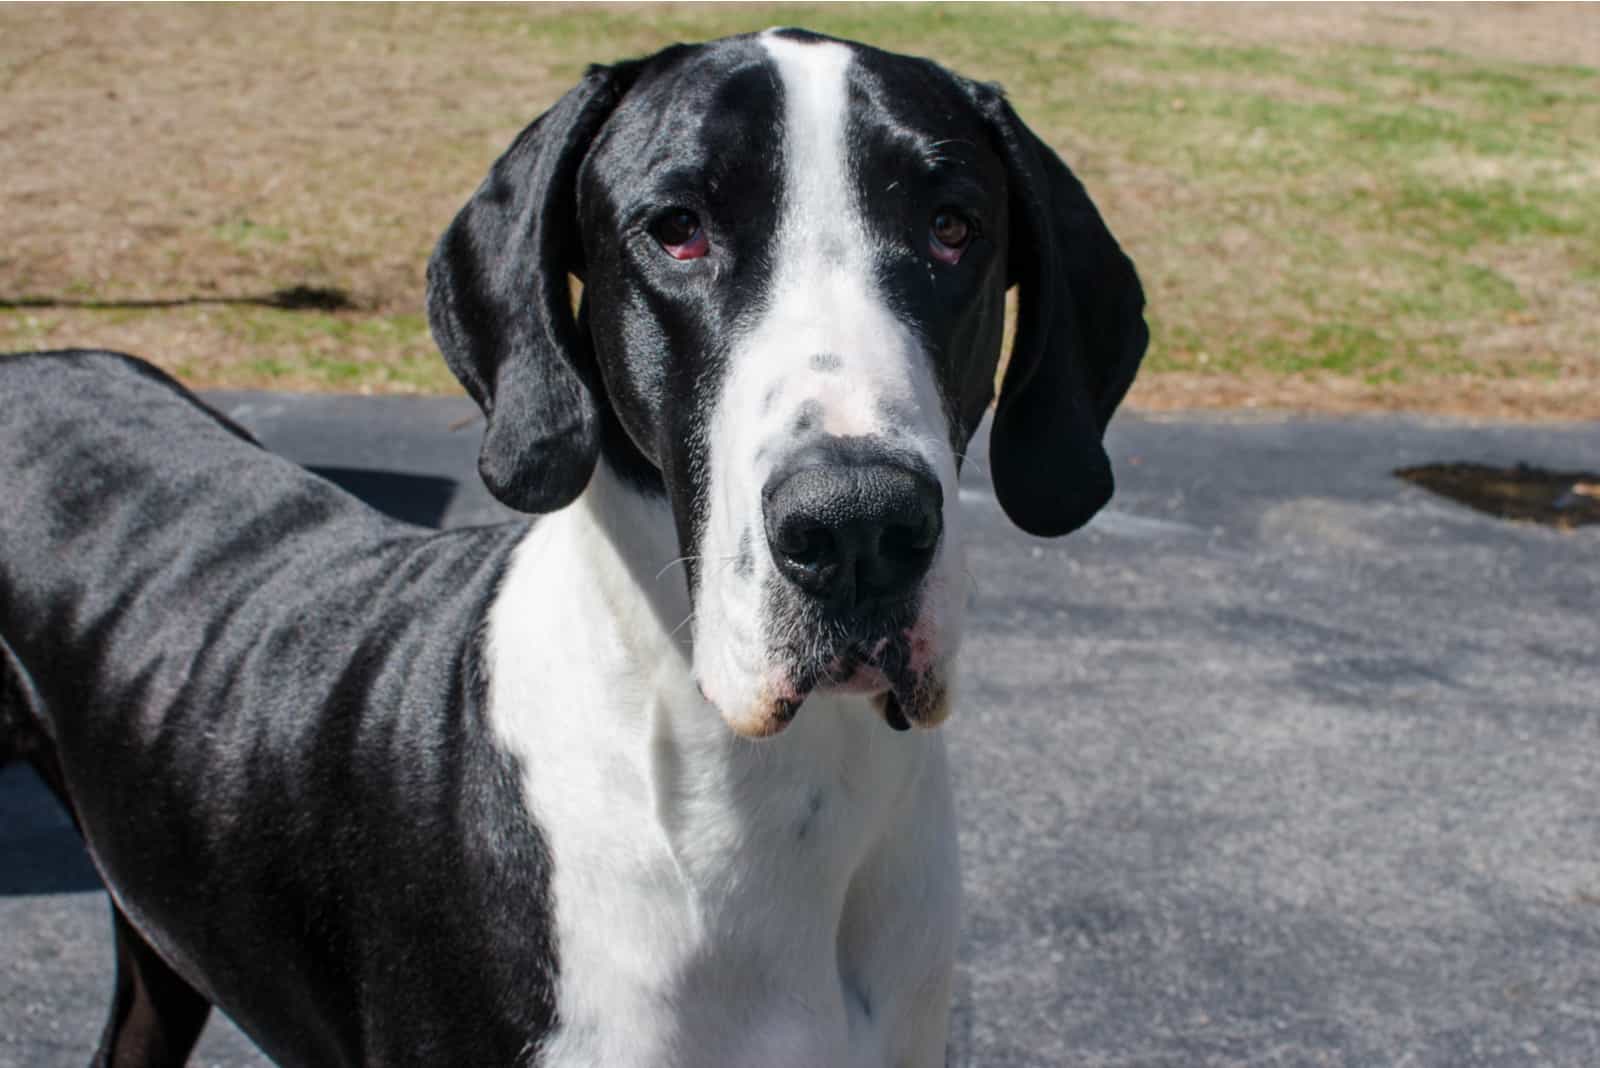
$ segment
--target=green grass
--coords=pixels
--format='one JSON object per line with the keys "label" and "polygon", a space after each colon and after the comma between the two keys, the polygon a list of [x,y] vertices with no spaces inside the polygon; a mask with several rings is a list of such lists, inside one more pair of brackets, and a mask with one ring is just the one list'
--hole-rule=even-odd
{"label": "green grass", "polygon": [[[494,151],[592,63],[641,54],[676,40],[697,40],[779,24],[799,25],[937,59],[975,78],[1002,82],[1020,114],[1076,168],[1146,280],[1153,340],[1146,371],[1311,381],[1334,377],[1376,386],[1482,380],[1600,380],[1600,70],[1582,66],[1510,62],[1440,50],[1293,39],[1260,44],[1053,5],[807,5],[767,6],[336,8],[313,25],[333,55],[358,43],[419,64],[415,91],[391,97],[397,129],[431,131],[364,142],[366,153],[338,185],[323,176],[353,158],[334,100],[322,125],[314,107],[292,136],[317,142],[304,173],[279,174],[271,142],[240,149],[229,176],[272,173],[272,182],[240,188],[293,191],[328,181],[314,218],[265,192],[191,222],[195,240],[164,248],[158,268],[195,292],[184,253],[214,248],[215,274],[257,293],[305,281],[340,287],[357,268],[377,279],[357,294],[364,310],[332,314],[232,307],[208,313],[151,311],[236,354],[225,367],[197,354],[188,367],[229,380],[335,389],[450,389],[419,312],[421,262],[453,203],[464,201]],[[84,322],[131,329],[139,323],[45,309],[0,314],[0,344],[48,343]],[[270,20],[254,27],[219,27],[213,46],[249,50],[271,31]],[[101,295],[74,277],[71,297]],[[149,17],[200,18],[178,9]]]}
{"label": "green grass", "polygon": [[288,227],[259,223],[247,218],[241,218],[216,226],[213,231],[214,235],[224,242],[234,246],[247,249],[258,244],[282,244],[289,240],[290,232]]}
{"label": "green grass", "polygon": [[273,353],[249,359],[244,366],[251,377],[268,381],[293,381],[296,388],[341,391],[372,389],[431,392],[449,389],[454,384],[431,339],[425,318],[420,314],[374,315],[294,311],[243,306],[231,307],[218,314],[223,332],[243,343],[248,350]]}

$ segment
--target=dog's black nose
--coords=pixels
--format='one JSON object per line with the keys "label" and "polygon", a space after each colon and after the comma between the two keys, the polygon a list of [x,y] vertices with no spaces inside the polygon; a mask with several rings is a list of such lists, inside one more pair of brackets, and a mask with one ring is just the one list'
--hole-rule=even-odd
{"label": "dog's black nose", "polygon": [[931,475],[891,462],[824,462],[789,466],[770,480],[763,491],[765,528],[772,556],[780,572],[801,589],[843,611],[902,600],[911,594],[931,563],[942,532],[942,488]]}

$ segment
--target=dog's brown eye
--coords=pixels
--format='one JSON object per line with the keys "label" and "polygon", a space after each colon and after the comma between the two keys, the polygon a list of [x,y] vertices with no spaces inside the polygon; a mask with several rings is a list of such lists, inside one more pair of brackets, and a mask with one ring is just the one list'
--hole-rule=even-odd
{"label": "dog's brown eye", "polygon": [[684,208],[671,208],[656,217],[649,228],[652,235],[668,254],[679,260],[687,260],[702,257],[709,251],[709,242],[698,215],[692,211]]}
{"label": "dog's brown eye", "polygon": [[953,264],[959,261],[972,236],[972,225],[966,217],[951,209],[941,209],[934,213],[930,222],[930,253],[943,262]]}

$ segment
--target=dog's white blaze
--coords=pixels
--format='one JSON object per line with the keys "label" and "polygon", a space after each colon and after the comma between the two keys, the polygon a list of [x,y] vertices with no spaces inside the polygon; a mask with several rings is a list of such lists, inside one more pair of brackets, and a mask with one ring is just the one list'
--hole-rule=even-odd
{"label": "dog's white blaze", "polygon": [[[964,601],[957,477],[942,401],[921,343],[886,303],[875,277],[873,240],[854,195],[848,157],[849,72],[853,51],[842,44],[798,41],[768,32],[761,40],[777,68],[783,89],[785,185],[767,306],[737,344],[712,421],[707,519],[701,550],[705,563],[696,610],[697,675],[707,694],[731,719],[760,706],[759,697],[771,672],[760,624],[771,615],[763,593],[774,571],[762,524],[762,486],[795,441],[795,423],[802,412],[815,412],[820,432],[838,436],[887,435],[899,446],[920,454],[938,476],[945,496],[944,539],[925,584],[919,633],[927,637],[936,663],[953,663]],[[743,577],[722,562],[737,558],[742,543],[752,546],[751,572]],[[889,422],[886,412],[902,413],[909,421]],[[826,357],[827,371],[812,364],[819,355]]]}
{"label": "dog's white blaze", "polygon": [[876,718],[822,697],[778,739],[754,743],[734,735],[695,691],[680,623],[688,608],[680,569],[662,570],[679,553],[668,508],[622,487],[603,464],[579,502],[539,523],[515,554],[488,622],[489,716],[496,739],[522,762],[524,797],[553,859],[551,895],[559,967],[557,1031],[539,1048],[539,1063],[554,1068],[702,1068],[709,1065],[760,1065],[764,1068],[935,1068],[942,1065],[959,881],[942,733],[893,734]]}

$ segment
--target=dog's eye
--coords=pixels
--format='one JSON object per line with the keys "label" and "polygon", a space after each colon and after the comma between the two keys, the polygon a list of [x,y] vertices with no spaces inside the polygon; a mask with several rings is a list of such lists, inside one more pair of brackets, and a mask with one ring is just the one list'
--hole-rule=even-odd
{"label": "dog's eye", "polygon": [[668,254],[679,260],[689,260],[705,256],[709,250],[709,241],[698,215],[691,210],[676,207],[667,210],[655,218],[649,228],[651,234]]}
{"label": "dog's eye", "polygon": [[943,263],[956,264],[973,236],[973,226],[965,216],[951,208],[942,208],[934,213],[930,221],[929,244],[931,254]]}

